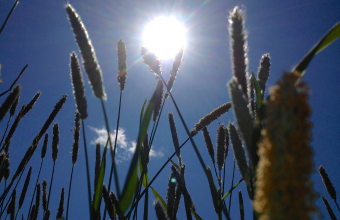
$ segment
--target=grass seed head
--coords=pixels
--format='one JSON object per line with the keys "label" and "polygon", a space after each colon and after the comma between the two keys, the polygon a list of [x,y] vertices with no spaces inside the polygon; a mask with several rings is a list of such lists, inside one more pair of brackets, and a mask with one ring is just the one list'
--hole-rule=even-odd
{"label": "grass seed head", "polygon": [[179,51],[176,56],[170,73],[170,77],[167,84],[167,93],[165,94],[165,98],[169,97],[168,96],[168,92],[171,92],[172,88],[174,83],[179,69],[182,62],[183,52],[183,46]]}
{"label": "grass seed head", "polygon": [[19,102],[20,94],[12,105],[10,111],[10,117],[14,117],[13,116],[15,113],[17,106]]}
{"label": "grass seed head", "polygon": [[248,75],[247,71],[248,61],[246,52],[247,46],[246,41],[246,37],[244,31],[244,16],[242,11],[236,6],[231,13],[229,19],[230,26],[229,31],[231,38],[232,59],[233,67],[233,73],[237,80],[238,84],[240,84],[243,92],[246,96],[247,92],[247,79]]}
{"label": "grass seed head", "polygon": [[141,54],[143,57],[143,63],[144,63],[149,67],[150,71],[154,72],[156,76],[157,75],[158,76],[162,74],[161,63],[161,62],[157,57],[156,55],[146,48],[142,46],[141,47]]}
{"label": "grass seed head", "polygon": [[322,199],[326,207],[326,208],[331,220],[337,220],[337,219],[328,202],[324,196],[322,194]]}
{"label": "grass seed head", "polygon": [[42,189],[43,187],[42,192],[43,190],[42,201],[42,207],[45,212],[47,209],[47,182],[45,179],[42,184]]}
{"label": "grass seed head", "polygon": [[213,163],[214,164],[215,164],[214,151],[213,145],[211,140],[210,135],[208,131],[207,127],[205,127],[202,129],[205,143],[206,143],[207,149]]}
{"label": "grass seed head", "polygon": [[45,156],[47,151],[48,143],[48,133],[46,133],[44,139],[44,141],[41,152],[41,158],[43,159]]}
{"label": "grass seed head", "polygon": [[56,122],[53,127],[53,132],[52,149],[52,158],[54,162],[57,160],[59,147],[58,148],[59,142],[59,126],[58,122]]}
{"label": "grass seed head", "polygon": [[154,203],[154,206],[158,220],[170,220],[167,214],[164,209],[164,208],[158,198]]}
{"label": "grass seed head", "polygon": [[67,4],[65,8],[68,15],[69,20],[71,24],[72,29],[74,33],[75,39],[82,55],[84,68],[87,73],[90,82],[95,96],[100,99],[105,99],[106,97],[103,84],[102,73],[96,57],[95,51],[93,47],[87,31],[80,17],[75,10],[70,4]]}
{"label": "grass seed head", "polygon": [[79,111],[82,120],[86,119],[88,115],[87,112],[87,103],[85,95],[85,89],[82,72],[81,72],[78,59],[76,54],[74,51],[71,55],[71,59],[70,64],[71,71],[70,71],[72,87],[73,87],[73,92],[76,103],[77,110]]}
{"label": "grass seed head", "polygon": [[117,48],[118,64],[118,75],[117,79],[120,86],[121,91],[123,91],[125,87],[127,71],[127,53],[125,44],[120,38],[117,44]]}
{"label": "grass seed head", "polygon": [[30,168],[27,174],[24,184],[19,200],[19,210],[22,206],[23,202],[25,198],[26,193],[28,188],[29,183],[32,171],[32,166],[30,166]]}
{"label": "grass seed head", "polygon": [[156,95],[154,108],[153,115],[153,121],[156,122],[158,116],[161,108],[163,97],[164,90],[164,86],[161,80],[159,79],[156,87],[156,91],[155,93]]}
{"label": "grass seed head", "polygon": [[260,61],[260,66],[258,70],[257,77],[258,82],[261,90],[262,96],[263,98],[265,91],[266,83],[269,77],[270,65],[270,57],[268,53],[263,55]]}
{"label": "grass seed head", "polygon": [[336,191],[331,181],[328,176],[328,175],[322,165],[320,165],[319,170],[319,172],[322,178],[322,180],[325,186],[327,191],[332,199],[335,201],[336,201]]}
{"label": "grass seed head", "polygon": [[79,149],[79,145],[80,129],[80,115],[78,111],[75,114],[75,120],[74,137],[74,141],[72,153],[72,160],[73,166],[76,163]]}
{"label": "grass seed head", "polygon": [[9,111],[10,111],[11,106],[15,103],[19,96],[21,91],[21,85],[17,85],[12,91],[6,98],[2,105],[0,107],[0,122],[1,122],[7,113]]}
{"label": "grass seed head", "polygon": [[220,124],[217,130],[217,141],[216,158],[219,171],[220,170],[222,169],[224,164],[225,158],[225,132],[224,125],[222,124]]}
{"label": "grass seed head", "polygon": [[57,220],[58,220],[63,218],[64,204],[64,198],[65,192],[63,187],[62,189],[60,199],[58,210],[56,217]]}
{"label": "grass seed head", "polygon": [[41,93],[42,92],[38,91],[31,100],[26,106],[23,112],[22,113],[22,117],[24,117],[34,106],[39,97],[40,97]]}

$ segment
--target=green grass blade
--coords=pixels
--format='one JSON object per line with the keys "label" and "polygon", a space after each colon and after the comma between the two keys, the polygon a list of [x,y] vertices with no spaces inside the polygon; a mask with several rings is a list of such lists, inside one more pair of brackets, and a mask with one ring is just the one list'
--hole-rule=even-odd
{"label": "green grass blade", "polygon": [[242,179],[236,183],[222,198],[221,197],[221,201],[223,201],[236,187],[244,180]]}
{"label": "green grass blade", "polygon": [[97,212],[99,208],[99,204],[101,196],[102,195],[101,192],[103,189],[104,176],[105,172],[105,168],[106,158],[104,157],[102,161],[102,164],[100,168],[100,172],[97,185],[96,192],[94,199],[94,210]]}
{"label": "green grass blade", "polygon": [[166,213],[167,211],[167,206],[164,200],[158,192],[151,186],[150,185],[151,191],[152,189],[154,195],[156,198],[157,200],[158,198],[161,203]]}
{"label": "green grass blade", "polygon": [[191,212],[197,220],[202,220],[202,218],[192,209],[190,209]]}
{"label": "green grass blade", "polygon": [[334,41],[340,36],[340,22],[339,22],[333,26],[321,39],[303,58],[292,70],[292,72],[296,71],[302,76],[303,76],[309,64],[313,58],[315,54],[319,53],[320,52]]}
{"label": "green grass blade", "polygon": [[[146,188],[146,187],[149,183],[149,177],[147,169],[147,166],[146,169],[146,173],[144,173],[143,178],[143,179],[142,183],[144,188]],[[140,171],[141,175],[143,173],[143,169],[142,160],[139,160]],[[143,152],[144,151],[140,152],[143,153]]]}
{"label": "green grass blade", "polygon": [[145,109],[147,101],[147,97],[144,102],[143,106],[141,110],[140,119],[140,127],[142,123],[142,122]]}
{"label": "green grass blade", "polygon": [[[125,213],[129,207],[133,199],[133,194],[134,194],[137,182],[138,172],[138,161],[140,158],[140,154],[142,146],[143,141],[147,131],[152,114],[154,106],[155,92],[147,107],[140,127],[139,134],[137,140],[136,149],[132,159],[123,190],[123,191],[119,200],[120,204],[121,210]],[[143,111],[144,107],[142,110],[142,114],[144,112]]]}

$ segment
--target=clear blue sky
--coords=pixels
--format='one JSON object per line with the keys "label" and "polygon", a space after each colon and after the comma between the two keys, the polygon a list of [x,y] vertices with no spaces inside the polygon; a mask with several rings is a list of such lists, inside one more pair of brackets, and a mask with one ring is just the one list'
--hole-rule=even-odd
{"label": "clear blue sky", "polygon": [[[129,153],[128,149],[137,137],[140,110],[145,98],[151,96],[156,84],[156,78],[141,61],[140,53],[141,37],[144,25],[154,17],[161,15],[174,15],[183,22],[188,29],[187,47],[184,53],[184,60],[173,88],[173,94],[190,130],[204,116],[217,107],[230,100],[226,84],[232,77],[228,29],[228,16],[233,7],[243,5],[246,12],[246,27],[248,35],[248,43],[249,71],[257,72],[261,55],[270,52],[272,66],[268,86],[272,86],[281,77],[283,70],[290,70],[305,54],[340,18],[340,2],[308,0],[298,1],[241,1],[209,0],[163,1],[149,0],[109,1],[71,0],[70,2],[80,15],[87,29],[95,49],[103,74],[104,84],[108,99],[105,103],[109,116],[110,129],[115,129],[120,89],[117,82],[117,62],[116,47],[119,37],[126,43],[128,54],[128,71],[126,87],[123,93],[121,123],[125,136],[118,149],[118,169],[121,185],[123,184],[129,164]],[[56,215],[61,188],[67,192],[72,163],[70,151],[73,141],[74,113],[76,109],[71,86],[69,65],[71,52],[75,50],[79,57],[79,49],[75,42],[64,7],[67,1],[42,1],[32,0],[19,3],[0,38],[0,58],[2,83],[1,90],[5,92],[25,65],[29,65],[19,82],[23,86],[19,106],[26,104],[38,90],[43,93],[31,112],[22,120],[11,142],[10,155],[12,175],[35,136],[39,131],[58,100],[64,93],[69,96],[63,109],[56,118],[60,126],[60,141],[50,206],[52,219]],[[315,57],[303,78],[311,88],[310,103],[312,107],[313,139],[311,145],[314,150],[315,173],[313,177],[316,192],[326,196],[336,216],[340,216],[324,187],[317,169],[322,163],[338,192],[340,187],[339,159],[340,153],[340,119],[339,115],[340,103],[340,43],[338,39],[334,44]],[[215,218],[208,182],[203,173],[191,145],[187,144],[181,152],[183,161],[186,165],[186,184],[196,206],[197,212],[203,219]],[[150,159],[149,168],[150,176],[154,175],[174,150],[167,118],[168,110],[174,113],[180,144],[186,139],[186,134],[173,105],[169,98],[165,105],[153,146],[157,156]],[[69,217],[73,219],[88,219],[87,193],[83,143],[81,139],[78,160],[75,166]],[[95,130],[105,128],[104,120],[99,100],[93,94],[86,75],[84,75],[89,117],[85,120],[91,170],[91,183],[94,177],[95,145],[91,143],[99,137]],[[51,151],[52,127],[48,131],[50,138],[49,146],[40,179],[50,181],[52,168]],[[232,110],[208,127],[215,147],[218,123],[228,124],[235,121]],[[154,183],[154,188],[165,198],[170,169],[166,168]],[[201,132],[194,139],[207,165],[212,166]],[[226,166],[226,189],[231,185],[233,154],[230,148]],[[13,0],[0,2],[0,24],[4,21],[14,2]],[[244,196],[246,219],[250,219],[252,211],[244,183],[236,189],[241,189]],[[40,163],[40,146],[29,164],[33,166],[32,178],[35,180]],[[239,219],[238,197],[234,195],[231,208],[231,219]],[[167,79],[173,61],[165,61],[163,65],[163,75]],[[157,219],[152,205],[154,198],[150,191],[149,201],[150,211],[150,219]],[[315,203],[323,215],[329,218],[323,203],[320,197]],[[180,220],[185,217],[184,204],[182,200],[178,216]],[[22,212],[27,213],[29,202],[27,197]],[[6,116],[0,128],[2,134],[5,128]],[[236,169],[235,180],[240,180],[240,174]],[[27,194],[33,195],[33,182]],[[20,183],[17,189],[21,192],[22,187]]]}

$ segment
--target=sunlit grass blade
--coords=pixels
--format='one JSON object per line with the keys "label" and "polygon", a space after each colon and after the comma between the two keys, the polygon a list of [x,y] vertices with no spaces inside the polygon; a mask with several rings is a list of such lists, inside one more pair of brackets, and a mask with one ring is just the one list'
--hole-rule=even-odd
{"label": "sunlit grass blade", "polygon": [[240,180],[226,193],[225,194],[221,199],[222,202],[236,187],[244,180],[242,179]]}
{"label": "sunlit grass blade", "polygon": [[190,209],[191,212],[197,220],[202,220],[202,218],[192,209]]}
{"label": "sunlit grass blade", "polygon": [[108,146],[108,140],[107,140],[105,148],[103,153],[102,160],[99,177],[97,182],[97,186],[96,186],[94,199],[93,206],[95,212],[97,212],[99,208],[102,192],[103,183],[104,179],[105,172],[106,158],[106,154]]}
{"label": "sunlit grass blade", "polygon": [[137,140],[136,149],[132,159],[123,190],[123,191],[119,199],[120,206],[121,210],[125,213],[129,207],[132,201],[137,182],[137,174],[138,162],[141,149],[144,138],[147,132],[147,131],[152,114],[154,107],[155,97],[155,93],[154,93],[152,98],[149,103],[145,111],[145,113],[141,123]]}
{"label": "sunlit grass blade", "polygon": [[320,52],[334,41],[340,36],[340,22],[339,22],[333,26],[321,39],[318,43],[316,43],[313,47],[302,59],[292,70],[291,72],[295,72],[295,71],[302,77],[304,74],[309,64],[313,58],[315,54],[319,53]]}

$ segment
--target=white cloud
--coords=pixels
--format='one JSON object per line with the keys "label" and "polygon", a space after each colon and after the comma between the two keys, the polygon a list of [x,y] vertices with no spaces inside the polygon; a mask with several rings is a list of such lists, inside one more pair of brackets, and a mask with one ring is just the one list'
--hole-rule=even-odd
{"label": "white cloud", "polygon": [[[119,128],[118,133],[116,154],[118,158],[116,158],[116,162],[120,162],[123,160],[129,160],[133,154],[135,150],[136,146],[136,142],[134,141],[127,141],[126,134],[125,136],[125,131],[123,128]],[[100,129],[90,126],[89,126],[91,130],[95,131],[98,136],[95,140],[91,141],[91,144],[95,144],[99,142],[101,146],[105,146],[106,143],[108,138],[107,131],[105,128]],[[152,157],[161,157],[165,155],[161,152],[158,152],[153,149],[151,149],[149,156]],[[114,131],[110,133],[111,139],[114,145],[114,142],[116,134],[116,130],[114,130]],[[151,147],[154,148],[154,146]]]}

